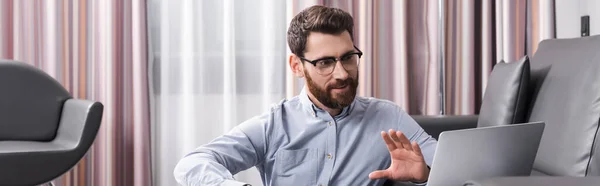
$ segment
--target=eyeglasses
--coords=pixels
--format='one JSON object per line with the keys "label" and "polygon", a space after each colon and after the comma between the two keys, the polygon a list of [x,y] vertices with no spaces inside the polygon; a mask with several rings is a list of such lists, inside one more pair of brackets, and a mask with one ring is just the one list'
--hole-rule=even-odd
{"label": "eyeglasses", "polygon": [[302,57],[298,57],[303,61],[310,63],[316,67],[318,74],[323,75],[327,75],[331,74],[334,70],[336,66],[337,61],[340,61],[343,67],[346,71],[350,71],[358,69],[358,67],[360,60],[359,60],[363,54],[356,46],[353,47],[357,50],[357,52],[348,53],[338,58],[332,57],[327,57],[319,59],[313,60],[309,60]]}

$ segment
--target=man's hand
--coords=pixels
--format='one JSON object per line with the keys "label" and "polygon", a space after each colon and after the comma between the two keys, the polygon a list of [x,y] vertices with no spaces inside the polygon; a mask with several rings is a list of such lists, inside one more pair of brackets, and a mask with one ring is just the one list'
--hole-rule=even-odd
{"label": "man's hand", "polygon": [[388,169],[375,171],[369,174],[369,179],[390,179],[396,181],[402,181],[400,182],[408,181],[420,183],[427,181],[429,174],[429,169],[425,162],[420,148],[416,142],[411,143],[405,135],[401,132],[390,129],[389,134],[383,131],[380,133],[385,142],[389,151],[391,158],[391,164]]}

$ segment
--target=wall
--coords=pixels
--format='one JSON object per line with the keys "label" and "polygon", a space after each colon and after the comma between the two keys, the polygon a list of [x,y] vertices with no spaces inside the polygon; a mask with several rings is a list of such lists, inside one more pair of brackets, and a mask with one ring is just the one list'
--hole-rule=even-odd
{"label": "wall", "polygon": [[600,0],[555,0],[556,14],[556,30],[557,38],[566,38],[581,37],[580,29],[581,21],[581,16],[588,15],[590,16],[590,35],[600,35],[600,11],[598,11],[600,8]]}

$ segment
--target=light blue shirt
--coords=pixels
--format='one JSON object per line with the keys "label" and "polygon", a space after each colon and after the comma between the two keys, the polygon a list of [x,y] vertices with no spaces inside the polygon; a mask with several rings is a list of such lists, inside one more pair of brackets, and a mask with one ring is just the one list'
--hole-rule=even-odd
{"label": "light blue shirt", "polygon": [[243,122],[229,132],[198,148],[180,160],[174,171],[175,178],[179,184],[192,186],[201,185],[217,185],[231,182],[234,174],[255,166],[260,173],[263,182],[266,186],[291,185],[382,185],[386,180],[370,180],[368,176],[371,171],[387,169],[391,162],[390,154],[379,132],[393,129],[401,131],[412,141],[417,141],[421,148],[427,165],[431,165],[437,141],[425,132],[409,115],[393,102],[384,100],[357,96],[351,105],[345,108],[339,115],[332,117],[325,111],[315,106],[309,99],[304,89],[299,95],[288,100],[283,100],[274,106],[266,113]]}

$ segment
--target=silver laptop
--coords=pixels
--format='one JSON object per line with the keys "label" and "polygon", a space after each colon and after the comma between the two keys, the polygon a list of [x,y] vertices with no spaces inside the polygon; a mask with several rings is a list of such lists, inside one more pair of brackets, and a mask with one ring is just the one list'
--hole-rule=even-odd
{"label": "silver laptop", "polygon": [[443,132],[440,135],[434,156],[428,181],[428,186],[460,186],[469,180],[506,176],[529,176],[531,172],[538,149],[541,137],[545,126],[544,122],[534,122],[530,123],[496,126]]}

